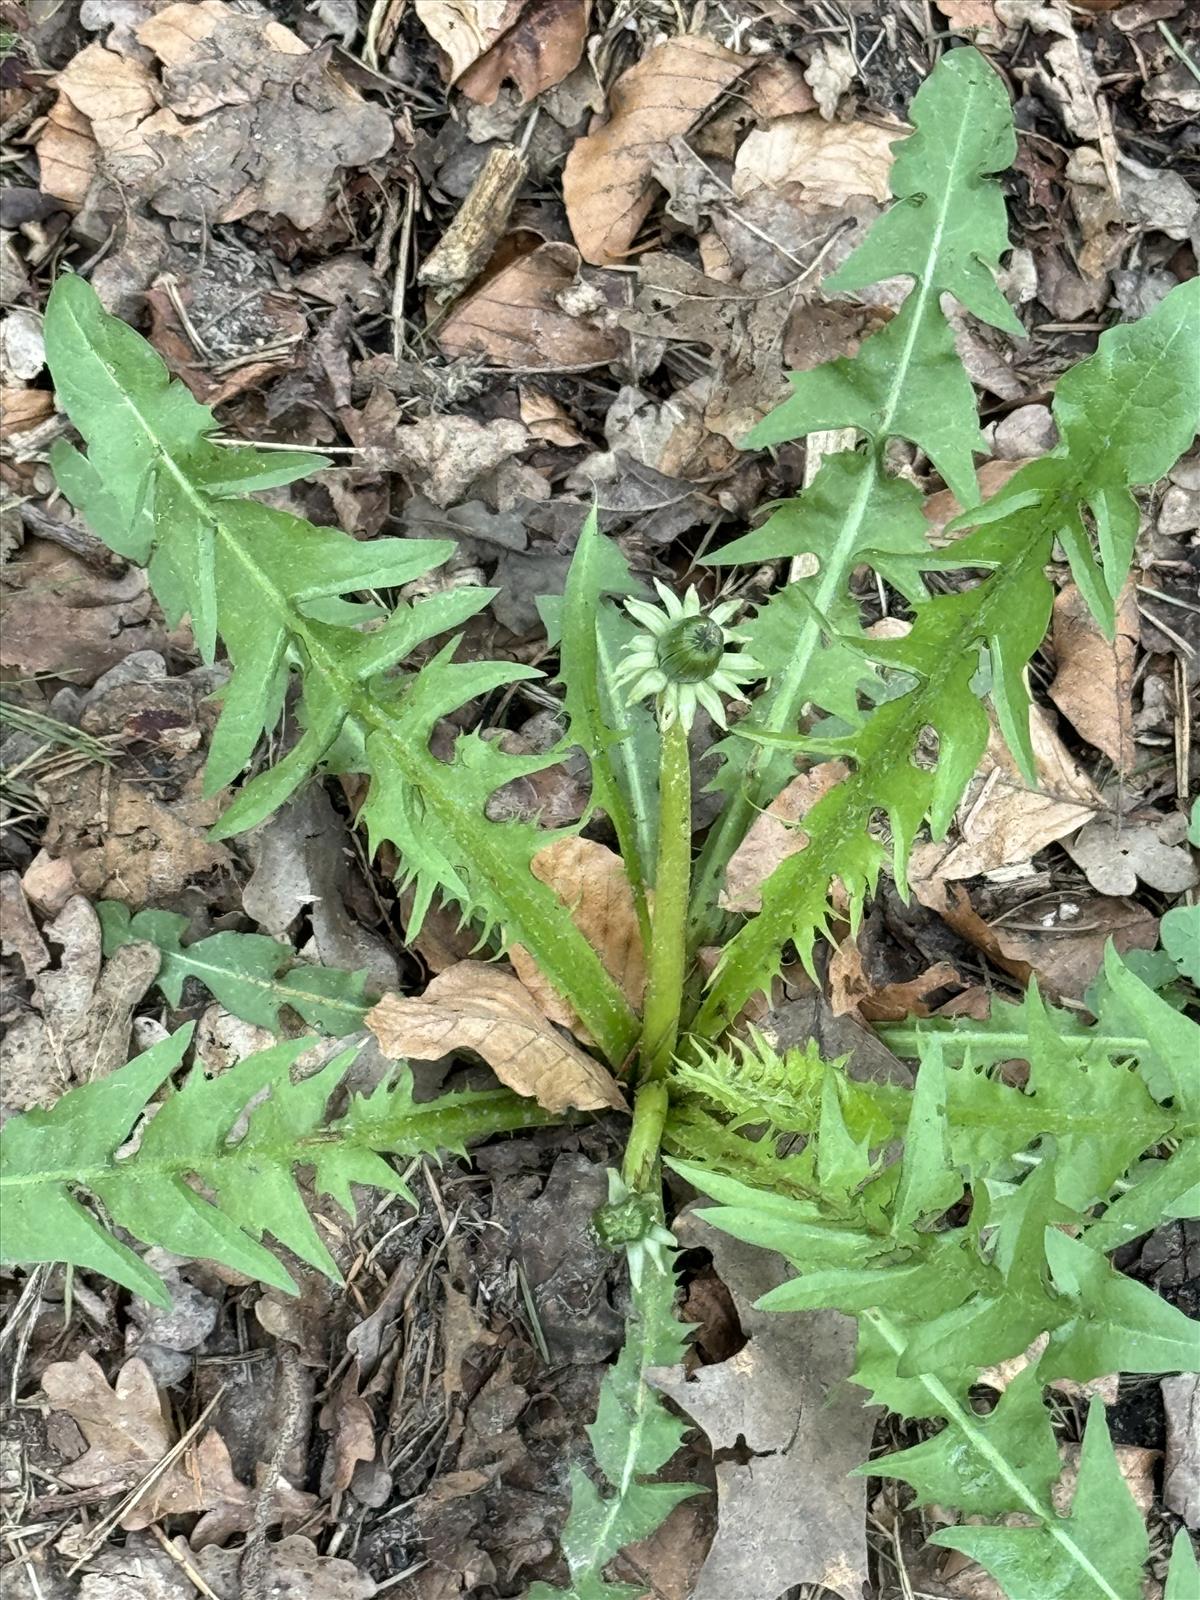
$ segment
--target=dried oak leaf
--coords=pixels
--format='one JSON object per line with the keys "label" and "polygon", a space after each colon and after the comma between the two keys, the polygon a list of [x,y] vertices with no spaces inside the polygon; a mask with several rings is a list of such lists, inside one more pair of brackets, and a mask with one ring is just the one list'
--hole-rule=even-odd
{"label": "dried oak leaf", "polygon": [[[465,415],[449,414],[429,417],[395,429],[375,447],[366,464],[398,472],[433,504],[444,509],[470,498],[472,484],[526,448],[529,436],[523,425],[504,417],[483,423]],[[371,441],[365,436],[356,441],[371,447]]]}
{"label": "dried oak leaf", "polygon": [[576,142],[567,158],[563,176],[564,199],[573,236],[584,258],[595,265],[610,265],[623,261],[654,201],[653,165],[669,157],[671,138],[686,134],[703,112],[753,64],[751,58],[736,54],[707,38],[683,34],[655,46],[618,79],[611,92],[611,118],[601,129]]}
{"label": "dried oak leaf", "polygon": [[868,1453],[879,1408],[864,1405],[847,1379],[854,1365],[854,1322],[836,1312],[822,1311],[783,1317],[755,1310],[755,1301],[791,1275],[780,1257],[722,1234],[688,1212],[676,1226],[684,1247],[710,1249],[717,1271],[733,1297],[748,1343],[727,1361],[700,1367],[689,1377],[683,1367],[651,1369],[650,1381],[679,1404],[705,1431],[717,1453],[718,1531],[692,1594],[694,1600],[772,1600],[795,1584],[811,1583],[853,1600],[863,1592],[867,1568],[864,1479],[850,1475]]}
{"label": "dried oak leaf", "polygon": [[958,810],[961,841],[946,853],[937,871],[943,879],[961,879],[998,871],[1010,865],[1027,862],[1042,849],[1093,819],[1102,807],[1102,798],[1083,769],[1077,764],[1055,731],[1051,717],[1035,705],[1030,710],[1030,731],[1036,766],[1037,787],[1030,790],[994,721],[990,729],[987,750]]}
{"label": "dried oak leaf", "polygon": [[494,364],[535,370],[608,363],[616,357],[624,341],[619,331],[601,326],[595,317],[603,302],[573,310],[569,292],[578,285],[579,253],[568,243],[546,243],[502,268],[455,304],[437,334],[438,344],[446,356],[483,356]]}
{"label": "dried oak leaf", "polygon": [[1111,641],[1105,638],[1075,584],[1066,586],[1056,598],[1053,611],[1053,639],[1058,671],[1049,689],[1050,698],[1087,742],[1107,755],[1119,772],[1131,772],[1136,754],[1132,722],[1132,683],[1139,636],[1139,617],[1135,584],[1131,580],[1123,589],[1116,606],[1116,637]]}
{"label": "dried oak leaf", "polygon": [[228,867],[232,861],[227,847],[209,840],[206,833],[222,811],[222,797],[202,795],[200,773],[193,774],[176,799],[158,799],[142,784],[115,777],[95,765],[76,774],[48,776],[36,786],[50,814],[43,845],[52,855],[68,858],[82,892],[92,898],[116,898],[135,908],[159,904],[193,879]]}
{"label": "dried oak leaf", "polygon": [[[312,1540],[295,1533],[266,1546],[265,1592],[276,1600],[370,1600],[378,1591],[373,1580],[345,1558],[321,1555]],[[234,1600],[243,1592],[240,1568],[242,1557],[241,1549],[223,1549],[210,1545],[193,1553],[193,1564],[219,1600]]]}
{"label": "dried oak leaf", "polygon": [[761,909],[761,886],[783,860],[806,847],[809,838],[796,824],[828,791],[847,776],[849,768],[841,761],[828,761],[817,765],[793,779],[755,820],[728,863],[720,900],[722,909],[753,914]]}
{"label": "dried oak leaf", "polygon": [[606,1069],[558,1032],[517,978],[487,963],[466,961],[447,969],[432,980],[420,998],[386,995],[365,1017],[386,1057],[435,1060],[456,1050],[469,1050],[485,1059],[501,1082],[552,1112],[626,1107],[619,1089]]}
{"label": "dried oak leaf", "polygon": [[[43,1373],[42,1386],[51,1406],[72,1416],[89,1444],[85,1454],[61,1470],[62,1481],[72,1487],[126,1492],[159,1465],[176,1440],[149,1367],[136,1357],[125,1363],[111,1388],[97,1362],[85,1352],[71,1362],[52,1363]],[[205,1512],[191,1537],[194,1546],[222,1540],[251,1526],[257,1494],[234,1478],[227,1447],[219,1434],[210,1429],[160,1474],[120,1521],[127,1532],[145,1528],[165,1515]],[[297,1521],[312,1512],[316,1497],[296,1490],[280,1478],[276,1485],[270,1522]]]}
{"label": "dried oak leaf", "polygon": [[93,43],[75,57],[54,81],[76,116],[56,115],[48,125],[49,149],[40,152],[43,187],[69,204],[80,205],[90,183],[82,126],[93,143],[92,166],[128,196],[143,199],[162,214],[215,223],[236,221],[255,211],[284,215],[300,230],[316,227],[339,168],[361,166],[385,154],[392,144],[392,121],[382,108],[369,104],[330,67],[328,47],[312,51],[294,34],[272,19],[238,13],[220,0],[169,4],[138,26],[135,36],[163,69],[160,82],[146,64]]}
{"label": "dried oak leaf", "polygon": [[[593,948],[636,1012],[641,1010],[646,973],[643,943],[627,874],[619,856],[601,843],[572,835],[558,840],[539,851],[531,860],[532,875],[550,887],[571,910],[572,921]],[[572,1007],[546,982],[529,951],[517,944],[507,954],[523,984],[549,1019],[569,1028],[586,1043],[593,1042]]]}

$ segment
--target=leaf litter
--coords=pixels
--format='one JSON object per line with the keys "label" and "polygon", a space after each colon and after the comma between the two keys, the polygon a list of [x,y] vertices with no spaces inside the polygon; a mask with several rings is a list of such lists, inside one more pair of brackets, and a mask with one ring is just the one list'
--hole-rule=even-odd
{"label": "leaf litter", "polygon": [[[208,0],[201,6],[95,6],[18,24],[46,81],[19,64],[2,89],[23,123],[16,232],[4,232],[4,489],[22,502],[6,584],[5,662],[74,731],[113,743],[105,761],[42,777],[6,822],[4,1018],[22,1060],[16,1104],[40,1103],[121,1063],[137,1029],[206,1014],[205,1060],[225,1071],[260,1028],[296,1021],[279,995],[315,957],[393,990],[426,1049],[490,1047],[523,1092],[619,1104],[557,996],[518,947],[511,977],[447,917],[439,955],[449,986],[427,988],[386,877],[347,860],[353,779],[330,786],[322,814],[226,847],[205,837],[216,812],[195,785],[219,681],[194,673],[191,639],[158,616],[137,570],[103,567],[50,495],[45,449],[62,432],[36,351],[43,268],[62,247],[150,337],[232,436],[346,450],[323,480],[270,493],[278,504],[373,537],[393,519],[424,537],[463,534],[456,583],[527,583],[528,603],[496,602],[462,648],[542,659],[538,588],[562,572],[592,496],[639,575],[674,576],[804,477],[794,446],[769,459],[742,450],[746,430],[787,392],[785,374],[850,351],[895,305],[824,297],[817,287],[885,201],[891,152],[916,81],[873,15],[833,34],[823,10],[767,7],[736,25],[649,12],[628,18],[578,0],[377,5],[368,20],[330,3],[282,23]],[[552,1569],[563,1474],[620,1328],[602,1258],[583,1246],[608,1151],[601,1121],[560,1141],[532,1132],[479,1153],[477,1170],[505,1201],[490,1215],[454,1168],[422,1176],[416,1216],[385,1210],[365,1232],[328,1217],[351,1308],[376,1351],[331,1385],[324,1467],[295,1482],[305,1531],[269,1545],[270,1581],[285,1592],[358,1599],[398,1572],[414,1600],[520,1591]],[[1136,586],[1121,597],[1115,641],[1095,631],[1065,578],[1034,682],[1042,709],[1034,793],[991,750],[945,844],[913,863],[917,909],[952,943],[935,959],[886,918],[881,932],[840,927],[820,1006],[804,1025],[835,1054],[863,1024],[1038,981],[1083,1005],[1107,939],[1147,952],[1197,878],[1181,825],[1191,791],[1188,696],[1200,656],[1191,572],[1199,486],[1185,461],[1145,510]],[[966,321],[958,337],[983,385],[996,460],[980,462],[984,487],[1055,445],[1036,413],[1095,322],[1136,316],[1194,266],[1197,200],[1175,158],[1196,99],[1190,19],[1171,1],[1104,12],[974,0],[937,11],[1012,69],[1024,119],[1009,292],[1032,336],[1001,364]],[[102,1303],[81,1281],[64,1338],[61,1284],[47,1279],[28,1348],[30,1378],[95,1357],[79,1408],[120,1422],[124,1391],[148,1461],[181,1438],[171,1415],[197,1416],[209,1377],[253,1374],[286,1328],[261,1316],[247,1345],[241,1286],[197,1265],[173,1267],[197,1320],[176,1329]],[[238,1534],[275,1515],[230,1411],[164,1476],[173,1556],[141,1530],[92,1553],[80,1593],[136,1595],[243,1592]],[[783,1444],[717,1466],[724,1527],[693,1584],[709,1528],[685,1502],[676,1535],[632,1574],[658,1595],[769,1590],[773,1577],[738,1570],[737,1528],[756,1529],[761,1548],[815,1496],[817,1531],[843,1530],[854,1582],[862,1574],[862,1515],[822,1501],[842,1479]],[[643,982],[602,816],[580,838],[549,845],[540,869],[632,1000]],[[768,1431],[824,1369],[804,1349],[750,1370],[735,1356],[693,1372],[682,1391],[710,1391],[714,1431],[753,1413]],[[517,156],[521,181],[463,278],[422,279],[498,141]],[[800,848],[814,770],[797,776],[730,865],[728,906],[750,907],[769,868]],[[208,940],[260,937],[269,1002],[252,1023],[207,1004]],[[105,950],[79,892],[175,922]],[[921,457],[896,463],[920,488],[935,531],[959,509]],[[507,738],[542,706],[525,692],[478,715]],[[313,1300],[305,1349],[325,1360],[337,1297]],[[727,1240],[712,1252],[751,1332],[750,1296]],[[822,1578],[794,1540],[779,1552],[781,1585]],[[148,651],[162,671],[101,687],[103,674]],[[823,1449],[867,1452],[809,1406]],[[392,1488],[418,1506],[392,1525],[372,1521]],[[970,1566],[930,1577],[950,1592],[980,1592]],[[927,63],[934,45],[895,18],[910,59]],[[549,821],[550,788],[505,799]],[[420,1069],[430,1077],[483,1071],[451,1059]],[[589,803],[564,785],[555,822]],[[341,981],[319,999],[352,1005]],[[454,1382],[437,1381],[442,1339]]]}

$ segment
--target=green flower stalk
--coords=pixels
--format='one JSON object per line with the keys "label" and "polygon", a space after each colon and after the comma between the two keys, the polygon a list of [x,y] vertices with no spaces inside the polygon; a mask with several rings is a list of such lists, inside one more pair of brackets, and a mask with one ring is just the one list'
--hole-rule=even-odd
{"label": "green flower stalk", "polygon": [[643,1085],[663,1077],[675,1051],[686,963],[685,934],[691,874],[691,780],[688,741],[697,706],[702,706],[722,728],[727,724],[721,694],[739,695],[741,685],[760,675],[762,668],[750,656],[726,646],[741,642],[742,635],[727,626],[738,604],[725,601],[705,614],[694,586],[680,599],[656,581],[663,608],[630,598],[625,607],[645,631],[634,637],[615,677],[626,688],[631,702],[653,695],[662,731],[659,840],[641,1053]]}

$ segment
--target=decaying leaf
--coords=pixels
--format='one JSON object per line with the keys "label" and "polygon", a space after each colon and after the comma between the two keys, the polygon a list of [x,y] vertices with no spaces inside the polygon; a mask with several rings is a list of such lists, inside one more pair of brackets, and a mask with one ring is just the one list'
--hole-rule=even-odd
{"label": "decaying leaf", "polygon": [[700,115],[752,64],[751,58],[741,56],[702,36],[680,35],[655,46],[616,81],[611,94],[611,118],[600,130],[576,142],[569,154],[563,174],[564,199],[573,235],[584,258],[595,265],[609,265],[623,261],[654,201],[653,167],[668,154],[671,138],[686,134]]}
{"label": "decaying leaf", "polygon": [[[375,1582],[350,1561],[338,1556],[321,1555],[312,1539],[294,1533],[265,1547],[264,1590],[274,1600],[369,1600],[378,1592]],[[194,1564],[218,1600],[235,1600],[243,1591],[241,1570],[242,1552],[239,1548],[224,1549],[209,1545],[195,1553]],[[189,1584],[189,1596],[194,1592]]]}
{"label": "decaying leaf", "polygon": [[1176,1513],[1193,1529],[1200,1529],[1200,1374],[1185,1373],[1163,1379],[1160,1384],[1166,1419],[1166,1445],[1163,1479],[1163,1504]]}
{"label": "decaying leaf", "polygon": [[415,0],[416,15],[447,57],[447,80],[475,102],[493,104],[505,79],[515,83],[523,103],[566,78],[579,62],[586,40],[592,0]]}
{"label": "decaying leaf", "polygon": [[1066,893],[1033,895],[1027,912],[1018,907],[991,922],[980,914],[963,885],[941,876],[942,845],[926,844],[914,848],[909,879],[914,896],[999,967],[1025,985],[1033,975],[1050,998],[1081,1000],[1103,963],[1105,945],[1110,938],[1121,955],[1132,949],[1153,949],[1157,942],[1159,919],[1147,909],[1127,899]]}
{"label": "decaying leaf", "polygon": [[[46,927],[46,936],[59,953],[57,965],[43,964],[36,977],[36,1009],[22,1012],[10,1021],[0,1045],[1,1104],[8,1112],[52,1105],[66,1087],[102,1077],[126,1063],[134,1010],[159,971],[159,953],[145,943],[127,946],[102,965],[100,924],[93,907],[81,896],[75,895]],[[6,947],[13,934],[11,919],[6,919]]]}
{"label": "decaying leaf", "polygon": [[[68,1414],[79,1425],[89,1446],[84,1455],[61,1470],[62,1481],[72,1487],[104,1489],[115,1494],[126,1492],[158,1467],[176,1440],[149,1367],[137,1357],[125,1363],[111,1388],[95,1358],[84,1352],[73,1361],[52,1363],[43,1374],[42,1387],[52,1407]],[[254,1517],[257,1494],[234,1477],[227,1447],[218,1433],[210,1429],[159,1474],[120,1521],[128,1531],[142,1529],[166,1515],[205,1512],[191,1537],[194,1546],[222,1541],[235,1532],[248,1529]],[[280,1478],[275,1487],[269,1522],[299,1521],[316,1507],[316,1497],[297,1491]]]}
{"label": "decaying leaf", "polygon": [[438,507],[450,506],[469,498],[469,490],[476,481],[526,447],[528,437],[522,424],[501,417],[485,424],[463,414],[434,415],[394,430],[382,450],[381,466],[399,471]]}
{"label": "decaying leaf", "polygon": [[715,1450],[731,1452],[716,1465],[719,1504],[718,1531],[694,1591],[693,1600],[773,1600],[796,1584],[822,1585],[849,1600],[858,1600],[866,1580],[865,1479],[849,1475],[868,1455],[877,1412],[847,1380],[854,1365],[855,1335],[853,1321],[833,1312],[811,1312],[782,1317],[754,1310],[754,1302],[789,1276],[780,1258],[719,1233],[690,1213],[676,1224],[681,1244],[711,1250],[717,1271],[732,1295],[749,1342],[727,1361],[698,1368],[689,1378],[682,1367],[651,1371],[651,1381],[680,1405],[707,1433]]}
{"label": "decaying leaf", "polygon": [[50,812],[44,845],[54,855],[68,859],[83,893],[94,899],[117,899],[134,908],[157,904],[193,879],[226,868],[232,863],[228,848],[207,838],[207,831],[222,812],[221,796],[203,797],[199,772],[187,781],[175,799],[157,799],[144,784],[113,776],[95,764],[76,774],[47,776],[37,787]]}
{"label": "decaying leaf", "polygon": [[52,415],[54,410],[53,397],[49,391],[20,384],[0,383],[0,438],[6,438],[32,429]]}
{"label": "decaying leaf", "polygon": [[[595,950],[636,1011],[640,1012],[645,982],[645,958],[632,892],[620,856],[601,843],[573,835],[554,841],[531,859],[531,872],[549,886],[571,908],[572,920]],[[592,1042],[574,1012],[542,976],[532,956],[518,944],[507,953],[522,982],[548,1018],[569,1028],[588,1044]]]}
{"label": "decaying leaf", "polygon": [[456,1050],[469,1050],[486,1060],[502,1083],[553,1112],[625,1107],[624,1099],[608,1071],[555,1029],[518,978],[488,963],[463,961],[433,978],[420,998],[386,995],[365,1017],[384,1054],[393,1059],[435,1060]]}
{"label": "decaying leaf", "polygon": [[1105,895],[1134,895],[1139,880],[1161,892],[1175,897],[1194,887],[1200,879],[1194,858],[1183,842],[1186,823],[1181,813],[1170,816],[1126,817],[1102,816],[1088,822],[1072,840],[1063,842],[1068,854],[1084,871],[1093,888]]}
{"label": "decaying leaf", "polygon": [[95,175],[109,180],[126,196],[142,197],[164,216],[202,217],[209,223],[236,221],[255,211],[284,215],[298,228],[311,228],[320,220],[338,168],[360,166],[385,154],[392,142],[391,120],[381,107],[366,103],[330,66],[326,49],[311,51],[295,34],[272,19],[242,14],[219,0],[200,0],[200,4],[170,3],[137,26],[136,37],[162,71],[159,79],[147,63],[92,42],[55,79],[62,99],[39,146],[43,190],[72,205],[82,204]]}
{"label": "decaying leaf", "polygon": [[1076,585],[1067,585],[1054,600],[1053,639],[1058,671],[1049,689],[1050,698],[1086,741],[1107,755],[1119,772],[1131,772],[1136,755],[1132,723],[1132,682],[1139,635],[1139,617],[1135,584],[1129,581],[1116,604],[1116,634],[1112,642],[1105,638]]}
{"label": "decaying leaf", "polygon": [[89,683],[120,662],[133,650],[161,650],[167,642],[166,629],[157,617],[143,571],[131,566],[119,574],[99,571],[64,549],[43,540],[29,540],[19,561],[5,564],[0,592],[0,665],[16,667],[26,674],[69,675],[75,684]]}
{"label": "decaying leaf", "polygon": [[750,132],[738,150],[732,182],[735,195],[741,199],[760,187],[780,192],[798,186],[805,208],[842,205],[848,195],[864,195],[881,204],[888,198],[893,143],[905,130],[901,127],[890,129],[859,122],[830,122],[815,111],[780,118],[768,127]]}
{"label": "decaying leaf", "polygon": [[1030,708],[1030,728],[1038,779],[1037,790],[1030,790],[993,720],[986,751],[960,808],[957,821],[963,840],[947,852],[938,869],[941,878],[964,879],[1029,861],[1037,852],[1091,820],[1103,806],[1101,796],[1082,768],[1076,763],[1056,733],[1051,718],[1035,705]]}
{"label": "decaying leaf", "polygon": [[856,1013],[870,1022],[901,1021],[910,1016],[929,1016],[930,1008],[925,1002],[927,996],[949,986],[962,987],[962,977],[950,962],[937,962],[913,979],[879,985],[873,982],[866,969],[862,954],[854,937],[847,937],[834,951],[830,961],[828,975],[831,1005],[836,1015]]}
{"label": "decaying leaf", "polygon": [[518,385],[520,418],[532,436],[551,444],[566,448],[584,445],[586,441],[565,407],[551,395],[539,389],[525,385]]}
{"label": "decaying leaf", "polygon": [[795,778],[755,820],[729,862],[720,903],[725,910],[748,913],[757,912],[761,905],[760,886],[782,861],[805,847],[808,836],[795,825],[825,793],[847,776],[848,768],[839,760],[819,764]]}
{"label": "decaying leaf", "polygon": [[585,302],[576,308],[569,293],[577,283],[579,252],[566,243],[547,243],[520,257],[484,281],[455,305],[437,334],[439,347],[449,356],[483,356],[496,365],[537,369],[602,364],[614,359],[625,340],[618,330],[602,326],[594,314],[603,308],[603,300],[586,292],[576,297]]}

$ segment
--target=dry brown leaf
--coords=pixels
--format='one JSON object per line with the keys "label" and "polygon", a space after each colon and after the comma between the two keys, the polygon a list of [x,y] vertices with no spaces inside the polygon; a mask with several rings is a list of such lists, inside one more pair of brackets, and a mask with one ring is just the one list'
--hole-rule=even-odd
{"label": "dry brown leaf", "polygon": [[67,95],[60,93],[43,126],[37,144],[40,189],[46,195],[59,200],[73,211],[82,205],[97,169],[98,153],[90,122],[73,104]]}
{"label": "dry brown leaf", "polygon": [[922,843],[914,847],[909,863],[908,880],[913,894],[920,903],[938,914],[945,923],[969,943],[984,953],[994,965],[1007,972],[1023,985],[1028,983],[1033,971],[1028,962],[1008,955],[999,938],[972,903],[969,893],[959,884],[946,881],[939,869],[945,855],[944,845],[934,843]]}
{"label": "dry brown leaf", "polygon": [[[61,1481],[73,1487],[99,1489],[116,1493],[128,1491],[158,1465],[176,1441],[150,1370],[138,1357],[124,1363],[112,1388],[94,1358],[84,1352],[71,1362],[52,1363],[43,1374],[42,1387],[52,1407],[68,1414],[80,1427],[89,1446],[84,1455],[60,1470]],[[234,1477],[228,1450],[221,1436],[211,1429],[173,1461],[120,1520],[127,1532],[146,1528],[165,1515],[207,1512],[191,1536],[195,1546],[248,1529],[254,1518],[257,1495]],[[316,1497],[297,1491],[280,1478],[276,1484],[273,1522],[303,1517],[316,1506]]]}
{"label": "dry brown leaf", "polygon": [[327,194],[340,167],[360,166],[386,153],[393,139],[392,121],[382,107],[369,104],[329,66],[326,51],[312,51],[291,31],[269,18],[245,15],[220,0],[169,4],[137,26],[137,40],[165,70],[160,80],[145,62],[93,43],[77,54],[55,81],[72,112],[56,106],[39,143],[43,188],[74,207],[83,203],[94,171],[110,179],[125,201],[143,200],[165,215],[216,222],[236,221],[256,210],[283,214],[298,228],[313,228],[324,214]]}
{"label": "dry brown leaf", "polygon": [[561,82],[580,62],[586,42],[592,0],[521,0],[515,17],[486,52],[458,76],[457,86],[468,98],[484,104],[493,104],[506,78],[515,84],[522,102],[527,103],[543,91]]}
{"label": "dry brown leaf", "polygon": [[141,124],[157,110],[152,73],[140,60],[124,57],[93,41],[77,54],[55,80],[55,85],[68,99],[78,113],[88,120],[92,136],[102,150],[118,155],[150,154],[139,131]]}
{"label": "dry brown leaf", "polygon": [[761,909],[761,885],[782,861],[807,846],[808,836],[795,825],[831,788],[847,776],[848,768],[838,760],[819,764],[795,778],[755,820],[729,862],[720,898],[722,909],[753,914]]}
{"label": "dry brown leaf", "polygon": [[851,1600],[862,1593],[868,1565],[864,1526],[865,1484],[849,1474],[868,1448],[879,1408],[862,1405],[845,1380],[853,1365],[853,1324],[830,1310],[783,1318],[756,1309],[756,1301],[790,1275],[781,1257],[718,1232],[694,1213],[685,1213],[676,1227],[684,1247],[708,1249],[737,1309],[747,1342],[727,1361],[701,1366],[689,1375],[683,1366],[650,1370],[650,1381],[679,1404],[705,1431],[717,1452],[718,1529],[692,1594],[693,1600],[771,1600],[794,1585],[810,1583]]}
{"label": "dry brown leaf", "polygon": [[438,345],[448,356],[483,355],[496,365],[536,369],[609,363],[619,352],[625,340],[619,332],[599,326],[592,318],[565,310],[561,299],[576,284],[580,254],[567,243],[548,243],[521,257],[488,278],[455,305],[438,332]]}
{"label": "dry brown leaf", "polygon": [[731,185],[737,198],[743,198],[761,187],[778,192],[798,185],[801,190],[800,203],[807,208],[843,205],[848,195],[864,195],[882,204],[888,197],[893,142],[906,131],[900,126],[889,129],[859,122],[828,122],[817,111],[782,117],[767,128],[749,133],[738,151]]}
{"label": "dry brown leaf", "polygon": [[1135,583],[1128,581],[1116,603],[1116,637],[1111,641],[1105,638],[1075,584],[1067,585],[1055,599],[1053,614],[1053,639],[1058,672],[1049,689],[1050,698],[1087,742],[1107,755],[1119,772],[1130,773],[1136,757],[1132,721],[1132,681],[1139,637],[1139,618]]}
{"label": "dry brown leaf", "polygon": [[936,0],[938,9],[954,31],[970,31],[984,29],[996,30],[999,26],[994,6],[994,0]]}
{"label": "dry brown leaf", "polygon": [[804,113],[814,109],[815,101],[812,89],[804,78],[802,68],[795,62],[773,53],[760,61],[747,78],[744,90],[746,103],[761,121],[768,122],[781,117]]}
{"label": "dry brown leaf", "polygon": [[155,608],[144,573],[132,565],[118,575],[101,571],[51,542],[33,538],[26,543],[19,559],[5,564],[0,575],[0,665],[19,668],[23,673],[67,676],[79,686],[90,683],[135,651],[164,650],[168,636]]}
{"label": "dry brown leaf", "polygon": [[54,410],[53,396],[50,391],[16,384],[0,384],[0,438],[6,438],[34,427],[52,415]]}
{"label": "dry brown leaf", "polygon": [[611,265],[624,260],[654,201],[653,166],[668,155],[671,138],[686,134],[701,114],[753,63],[707,38],[683,34],[655,46],[618,79],[611,92],[611,118],[600,130],[574,143],[563,173],[563,193],[572,233],[584,259],[596,265]]}
{"label": "dry brown leaf", "polygon": [[469,1050],[486,1060],[502,1083],[552,1112],[626,1107],[619,1088],[606,1069],[558,1032],[517,977],[487,963],[465,961],[434,977],[420,998],[386,995],[365,1017],[384,1054],[393,1059],[435,1060],[456,1050]]}
{"label": "dry brown leaf", "polygon": [[25,976],[30,979],[50,962],[50,953],[36,926],[19,876],[14,870],[0,871],[0,953],[17,955],[21,961]]}
{"label": "dry brown leaf", "polygon": [[927,843],[914,848],[909,877],[912,892],[922,904],[937,912],[949,926],[987,955],[990,961],[1025,985],[1033,975],[1052,999],[1081,1000],[1103,963],[1106,942],[1111,938],[1119,955],[1133,949],[1153,949],[1157,941],[1158,917],[1135,902],[1113,897],[1060,894],[1034,896],[1025,914],[1017,907],[990,923],[979,914],[965,888],[938,875],[942,846]]}
{"label": "dry brown leaf", "polygon": [[201,774],[195,772],[174,799],[158,799],[144,783],[115,778],[94,764],[79,773],[48,775],[37,787],[50,813],[43,844],[55,856],[67,858],[82,892],[93,899],[116,898],[134,908],[161,903],[191,880],[231,866],[228,848],[206,837],[223,808],[222,796],[203,796]]}
{"label": "dry brown leaf", "polygon": [[1037,788],[1031,791],[993,720],[986,752],[958,810],[958,825],[962,838],[944,857],[937,871],[945,879],[969,878],[1030,860],[1037,852],[1093,819],[1102,808],[1103,800],[1084,770],[1076,763],[1054,729],[1051,718],[1036,705],[1030,709],[1030,730],[1037,773]]}
{"label": "dry brown leaf", "polygon": [[[620,857],[601,843],[571,835],[546,846],[531,859],[531,870],[536,878],[548,885],[571,910],[572,921],[593,948],[636,1012],[641,1010],[645,981],[644,951],[630,884]],[[509,950],[509,957],[521,980],[549,1019],[569,1028],[586,1043],[593,1042],[572,1007],[545,980],[532,956],[519,944]]]}
{"label": "dry brown leaf", "polygon": [[829,965],[830,1002],[835,1015],[855,1013],[868,1021],[877,1022],[900,1021],[909,1016],[928,1017],[931,1009],[924,1003],[925,997],[939,989],[951,986],[961,987],[963,979],[955,967],[947,962],[937,962],[915,978],[877,986],[867,973],[862,954],[854,938],[847,938],[835,949]]}
{"label": "dry brown leaf", "polygon": [[566,448],[584,445],[586,441],[564,406],[552,396],[538,389],[518,384],[519,416],[532,436],[551,444]]}
{"label": "dry brown leaf", "polygon": [[1192,1372],[1162,1379],[1160,1384],[1166,1419],[1166,1443],[1162,1495],[1164,1507],[1180,1516],[1193,1529],[1200,1528],[1200,1376]]}
{"label": "dry brown leaf", "polygon": [[499,41],[507,29],[517,21],[523,8],[523,0],[415,0],[415,11],[423,26],[447,57],[449,70],[446,81],[452,84]]}

